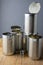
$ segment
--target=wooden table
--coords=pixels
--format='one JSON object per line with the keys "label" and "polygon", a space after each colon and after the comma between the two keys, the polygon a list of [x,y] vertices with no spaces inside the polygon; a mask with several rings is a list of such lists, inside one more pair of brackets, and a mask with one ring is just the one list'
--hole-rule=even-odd
{"label": "wooden table", "polygon": [[2,39],[0,39],[0,65],[43,65],[43,57],[42,55],[42,59],[38,60],[35,61],[31,59],[26,55],[22,57],[19,55],[6,56],[3,54],[2,47]]}

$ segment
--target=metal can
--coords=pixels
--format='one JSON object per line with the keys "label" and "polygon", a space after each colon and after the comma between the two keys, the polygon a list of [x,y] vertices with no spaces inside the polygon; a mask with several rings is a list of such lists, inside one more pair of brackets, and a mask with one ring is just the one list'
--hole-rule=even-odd
{"label": "metal can", "polygon": [[29,49],[28,53],[29,57],[30,57],[35,60],[40,59],[41,58],[42,48],[42,37],[37,35],[33,35],[29,37]]}
{"label": "metal can", "polygon": [[22,48],[22,33],[20,32],[18,33],[16,33],[16,51],[20,51]]}
{"label": "metal can", "polygon": [[30,14],[25,14],[25,18],[24,31],[25,35],[30,35],[30,33],[37,33],[37,15],[32,13],[28,13]]}
{"label": "metal can", "polygon": [[2,36],[3,40],[3,53],[6,55],[10,55],[14,54],[15,50],[15,42],[14,44],[13,40],[14,42],[12,34],[8,32],[5,33],[4,32]]}
{"label": "metal can", "polygon": [[15,46],[16,52],[19,52],[22,48],[22,40],[23,36],[21,31],[21,27],[19,26],[11,26],[12,33],[16,33],[15,38]]}

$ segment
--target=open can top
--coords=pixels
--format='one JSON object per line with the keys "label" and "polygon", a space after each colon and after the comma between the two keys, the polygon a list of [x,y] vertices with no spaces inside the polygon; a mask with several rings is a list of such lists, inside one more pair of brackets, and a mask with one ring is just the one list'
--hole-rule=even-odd
{"label": "open can top", "polygon": [[36,35],[32,34],[28,36],[31,38],[36,39],[42,38],[42,36],[35,34]]}
{"label": "open can top", "polygon": [[7,32],[3,33],[3,35],[7,36],[12,35],[10,32]]}
{"label": "open can top", "polygon": [[18,26],[11,26],[11,29],[19,28],[20,29],[22,27]]}

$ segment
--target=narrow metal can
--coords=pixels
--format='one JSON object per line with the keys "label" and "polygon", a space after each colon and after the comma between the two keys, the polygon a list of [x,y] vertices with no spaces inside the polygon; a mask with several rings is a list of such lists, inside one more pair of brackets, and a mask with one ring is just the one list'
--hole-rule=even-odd
{"label": "narrow metal can", "polygon": [[25,20],[24,27],[24,31],[25,35],[30,35],[30,33],[37,33],[37,15],[36,14],[28,13],[30,14],[25,14]]}
{"label": "narrow metal can", "polygon": [[22,49],[22,33],[20,32],[16,34],[16,51],[18,51]]}

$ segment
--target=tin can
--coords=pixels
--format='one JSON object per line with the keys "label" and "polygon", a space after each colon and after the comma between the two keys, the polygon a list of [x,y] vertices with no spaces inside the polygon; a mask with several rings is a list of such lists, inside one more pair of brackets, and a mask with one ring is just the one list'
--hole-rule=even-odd
{"label": "tin can", "polygon": [[4,32],[2,36],[3,40],[3,53],[6,55],[11,55],[15,53],[15,43],[13,38],[15,37],[11,34],[12,33],[6,32],[5,33]]}
{"label": "tin can", "polygon": [[36,60],[41,58],[42,48],[42,37],[37,35],[33,35],[29,37],[29,47],[28,56],[35,60]]}
{"label": "tin can", "polygon": [[18,33],[16,33],[16,51],[20,51],[22,48],[22,33],[20,32]]}
{"label": "tin can", "polygon": [[16,52],[18,52],[22,49],[23,37],[21,30],[21,27],[19,26],[11,26],[12,33],[16,33],[15,38],[15,46]]}

